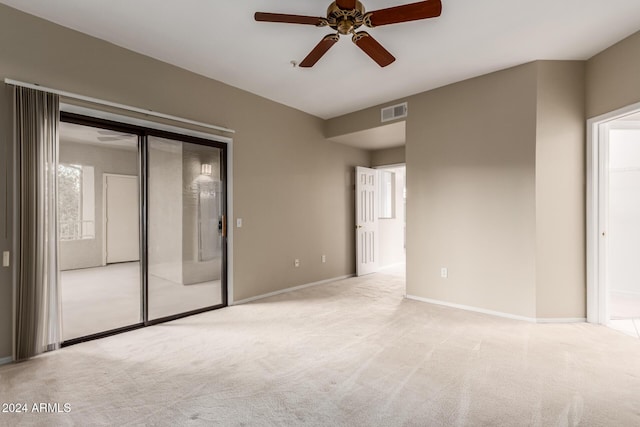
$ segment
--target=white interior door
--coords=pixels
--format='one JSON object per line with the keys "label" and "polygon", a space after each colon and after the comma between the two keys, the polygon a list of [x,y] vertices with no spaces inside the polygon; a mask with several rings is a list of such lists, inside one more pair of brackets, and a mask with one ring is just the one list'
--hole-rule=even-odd
{"label": "white interior door", "polygon": [[[605,186],[603,194],[600,200],[606,213],[600,217],[606,221],[601,227],[606,238],[606,253],[604,259],[606,264],[603,268],[605,274],[606,302],[605,318],[607,322],[615,320],[636,319],[640,318],[640,266],[637,261],[637,255],[640,251],[640,121],[616,121],[607,126],[608,134],[604,139],[606,151],[604,172],[608,175],[601,178]],[[632,331],[637,329],[632,325]]]}
{"label": "white interior door", "polygon": [[117,175],[105,174],[104,185],[105,199],[105,214],[106,264],[113,263],[135,261],[139,261],[139,237],[138,180],[136,176]]}
{"label": "white interior door", "polygon": [[598,191],[598,241],[599,253],[598,259],[599,263],[598,270],[599,278],[598,278],[597,315],[597,323],[603,324],[607,324],[609,320],[608,308],[607,275],[607,246],[608,212],[609,198],[608,194],[609,184],[609,124],[603,124],[600,128],[599,149],[598,182],[599,186]]}
{"label": "white interior door", "polygon": [[357,276],[373,273],[378,270],[378,225],[377,202],[377,170],[363,167],[356,167],[356,174],[356,272]]}

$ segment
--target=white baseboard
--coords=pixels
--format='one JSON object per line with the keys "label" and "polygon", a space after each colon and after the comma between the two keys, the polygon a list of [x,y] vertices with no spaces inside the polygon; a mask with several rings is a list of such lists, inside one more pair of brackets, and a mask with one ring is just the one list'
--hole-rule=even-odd
{"label": "white baseboard", "polygon": [[506,318],[517,320],[525,321],[535,323],[536,319],[527,317],[480,308],[476,307],[458,304],[437,300],[410,295],[406,295],[406,298],[414,300],[438,305],[475,312]]}
{"label": "white baseboard", "polygon": [[613,294],[615,294],[627,296],[640,296],[640,292],[632,291],[618,290],[610,289],[610,293]]}
{"label": "white baseboard", "polygon": [[234,301],[231,305],[239,305],[266,298],[310,287],[324,284],[353,277],[355,276],[352,274],[346,275],[323,280],[321,281],[291,287],[276,291],[244,299],[238,301]]}
{"label": "white baseboard", "polygon": [[584,323],[588,320],[585,318],[538,318],[537,317],[536,322],[542,324],[564,323]]}
{"label": "white baseboard", "polygon": [[427,303],[475,312],[516,320],[525,321],[531,323],[577,323],[586,322],[586,318],[533,318],[485,309],[476,307],[458,304],[437,300],[410,295],[406,295],[406,298],[409,299]]}
{"label": "white baseboard", "polygon": [[13,362],[13,357],[9,356],[9,357],[0,358],[0,365],[3,365],[8,364]]}

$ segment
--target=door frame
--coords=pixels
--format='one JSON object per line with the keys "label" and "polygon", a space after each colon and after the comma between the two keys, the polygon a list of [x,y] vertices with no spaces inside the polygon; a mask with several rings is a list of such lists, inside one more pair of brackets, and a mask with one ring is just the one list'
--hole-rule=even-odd
{"label": "door frame", "polygon": [[[227,204],[226,208],[227,218],[234,219],[234,181],[233,177],[234,142],[232,138],[215,133],[210,133],[184,127],[180,122],[176,125],[167,124],[127,115],[61,102],[60,107],[61,115],[81,117],[87,119],[113,123],[120,127],[125,132],[132,132],[132,129],[150,129],[177,134],[184,136],[192,136],[204,140],[212,141],[224,144],[226,148],[226,198]],[[231,222],[227,220],[227,283],[228,305],[233,305],[235,300],[234,293],[234,228]],[[142,145],[146,143],[146,137],[143,137],[143,143],[139,145],[139,166],[141,171],[146,165]],[[141,192],[146,191],[142,187]]]}
{"label": "door frame", "polygon": [[[228,280],[230,267],[229,262],[229,230],[233,227],[229,226],[228,193],[228,146],[223,142],[156,129],[146,129],[141,143],[143,171],[142,199],[145,207],[142,214],[144,232],[142,241],[144,245],[143,255],[144,259],[144,278],[143,297],[145,326],[149,326],[225,307],[229,306],[229,287]],[[222,199],[222,205],[223,219],[221,284],[222,300],[221,304],[197,309],[160,318],[150,320],[147,313],[148,303],[148,257],[146,248],[148,248],[148,208],[149,204],[148,189],[149,170],[148,165],[148,136],[170,139],[179,142],[206,146],[221,150],[221,165],[220,175],[225,184]]]}
{"label": "door frame", "polygon": [[639,102],[587,120],[587,137],[586,176],[587,180],[586,209],[587,277],[587,321],[591,323],[605,324],[609,321],[608,314],[608,296],[606,283],[607,267],[607,259],[606,230],[608,218],[607,200],[608,196],[608,132],[611,128],[611,122],[626,116],[640,112],[640,102]]}
{"label": "door frame", "polygon": [[[130,133],[138,136],[138,151],[140,208],[140,257],[141,279],[141,322],[123,327],[65,341],[60,345],[63,347],[157,324],[224,307],[233,304],[233,244],[233,229],[228,218],[232,218],[233,185],[232,180],[233,151],[231,138],[221,136],[112,113],[61,103],[60,108],[60,120],[71,123]],[[189,143],[210,146],[221,150],[221,176],[225,184],[223,203],[223,211],[226,218],[225,225],[226,237],[223,238],[222,281],[221,291],[222,303],[214,306],[202,308],[157,319],[148,320],[148,259],[147,255],[148,239],[148,157],[147,140],[149,135]],[[103,261],[106,254],[103,246]]]}
{"label": "door frame", "polygon": [[[102,201],[103,205],[102,214],[102,256],[103,266],[107,266],[107,190],[107,178],[110,176],[119,177],[123,177],[139,179],[139,177],[135,175],[118,174],[110,173],[103,173],[102,186]],[[140,206],[138,206],[138,211],[140,216]],[[139,195],[138,201],[140,201],[140,193]],[[138,187],[140,185],[138,182]]]}

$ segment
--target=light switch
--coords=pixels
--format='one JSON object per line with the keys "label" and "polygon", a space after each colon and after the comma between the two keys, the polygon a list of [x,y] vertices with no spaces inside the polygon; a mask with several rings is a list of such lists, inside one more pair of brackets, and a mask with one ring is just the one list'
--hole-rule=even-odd
{"label": "light switch", "polygon": [[241,228],[242,226],[242,218],[237,218],[236,222],[237,228]]}
{"label": "light switch", "polygon": [[5,267],[9,267],[10,265],[10,252],[8,251],[3,251],[2,262],[2,266]]}

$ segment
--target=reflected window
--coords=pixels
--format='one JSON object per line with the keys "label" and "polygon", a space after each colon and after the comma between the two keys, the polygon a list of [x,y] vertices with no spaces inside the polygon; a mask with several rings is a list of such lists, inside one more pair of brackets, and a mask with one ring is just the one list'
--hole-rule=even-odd
{"label": "reflected window", "polygon": [[95,239],[94,167],[90,166],[85,166],[73,164],[58,164],[58,214],[59,238],[63,241],[90,239]]}

